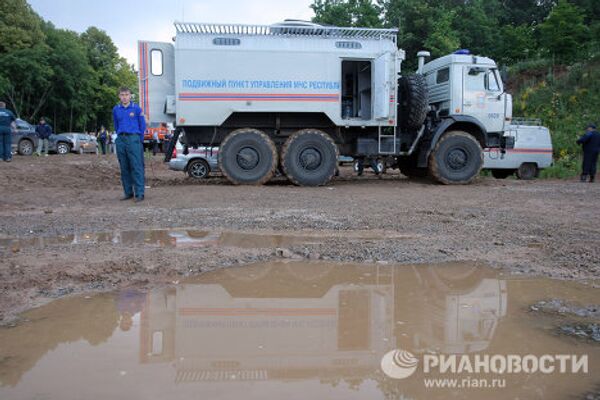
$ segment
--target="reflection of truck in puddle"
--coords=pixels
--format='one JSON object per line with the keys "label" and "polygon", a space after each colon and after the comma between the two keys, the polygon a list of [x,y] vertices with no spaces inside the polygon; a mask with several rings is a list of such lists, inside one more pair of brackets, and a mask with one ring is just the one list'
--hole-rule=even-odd
{"label": "reflection of truck in puddle", "polygon": [[[427,267],[405,268],[340,266],[304,263],[276,263],[270,265],[220,271],[195,283],[187,283],[174,288],[149,294],[141,318],[140,356],[143,363],[175,362],[177,382],[240,380],[291,379],[316,377],[320,379],[362,377],[378,369],[382,354],[397,347],[416,352],[430,350],[451,353],[481,351],[489,345],[499,321],[506,313],[506,282],[488,278],[477,268],[454,267],[431,269]],[[452,279],[447,279],[439,270],[447,270]]]}

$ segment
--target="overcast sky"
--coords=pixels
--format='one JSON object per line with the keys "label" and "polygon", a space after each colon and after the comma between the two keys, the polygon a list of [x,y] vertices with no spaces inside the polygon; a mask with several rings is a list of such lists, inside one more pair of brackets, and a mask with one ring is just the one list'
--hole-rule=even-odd
{"label": "overcast sky", "polygon": [[311,0],[150,0],[28,0],[35,11],[46,20],[50,21],[57,27],[82,32],[90,26],[95,26],[107,32],[117,46],[121,55],[137,66],[137,55],[136,48],[137,40],[170,41],[175,34],[173,21],[265,24],[269,24],[287,19],[299,19],[310,20],[314,14],[309,7]]}

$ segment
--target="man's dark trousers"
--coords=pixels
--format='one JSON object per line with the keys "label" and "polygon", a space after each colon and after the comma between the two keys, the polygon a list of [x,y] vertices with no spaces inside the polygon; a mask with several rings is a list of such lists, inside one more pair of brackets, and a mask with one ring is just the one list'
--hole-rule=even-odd
{"label": "man's dark trousers", "polygon": [[5,160],[3,161],[10,160],[12,157],[11,149],[12,141],[12,136],[10,131],[8,132],[4,132],[0,131],[0,159]]}
{"label": "man's dark trousers", "polygon": [[594,149],[589,149],[591,150],[584,151],[583,163],[582,168],[583,175],[585,176],[589,175],[593,179],[595,176],[597,171],[598,151]]}
{"label": "man's dark trousers", "polygon": [[143,152],[143,145],[138,134],[127,134],[123,133],[118,135],[116,140],[117,150],[117,156],[119,161],[121,173],[121,180],[125,196],[129,197],[135,195],[136,199],[144,196],[144,175]]}

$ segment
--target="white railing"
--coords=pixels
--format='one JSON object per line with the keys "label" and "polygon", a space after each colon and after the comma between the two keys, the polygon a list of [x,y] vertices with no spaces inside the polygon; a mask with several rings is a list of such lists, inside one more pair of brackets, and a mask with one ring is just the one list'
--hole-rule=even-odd
{"label": "white railing", "polygon": [[202,23],[176,22],[174,23],[177,33],[201,34],[214,35],[235,35],[239,36],[243,35],[260,36],[308,36],[313,37],[317,36],[330,38],[375,39],[379,40],[383,39],[392,40],[395,44],[398,31],[397,29],[383,29],[323,26],[316,24],[305,24],[285,23],[270,25],[221,24]]}
{"label": "white railing", "polygon": [[537,118],[530,118],[516,117],[512,119],[511,123],[512,125],[527,126],[542,126],[542,120]]}

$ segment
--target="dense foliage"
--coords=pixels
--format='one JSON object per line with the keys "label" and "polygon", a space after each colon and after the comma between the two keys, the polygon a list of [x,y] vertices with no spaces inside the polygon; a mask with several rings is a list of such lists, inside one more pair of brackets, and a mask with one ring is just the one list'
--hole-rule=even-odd
{"label": "dense foliage", "polygon": [[108,126],[112,123],[111,110],[117,100],[118,87],[125,85],[135,89],[137,85],[136,73],[124,58],[120,57],[110,37],[104,32],[92,26],[82,34],[57,28],[40,18],[24,0],[1,0],[0,5],[0,97],[20,117],[35,124],[42,115],[50,120],[56,131],[71,131],[96,130],[103,124]]}
{"label": "dense foliage", "polygon": [[565,177],[578,173],[580,149],[574,142],[589,121],[598,123],[600,103],[600,1],[596,0],[375,0],[314,0],[312,7],[316,15],[313,21],[325,24],[399,28],[399,47],[407,51],[407,59],[403,66],[404,71],[415,69],[417,51],[424,49],[431,51],[434,58],[466,47],[475,53],[492,57],[508,72],[508,86],[514,97],[514,116],[538,118],[551,129],[554,146],[555,167],[545,171],[544,176]]}
{"label": "dense foliage", "polygon": [[478,54],[485,54],[505,65],[538,57],[552,57],[557,63],[568,62],[587,56],[598,48],[600,40],[600,2],[595,0],[384,0],[315,0],[311,6],[315,13],[314,22],[342,26],[387,27],[399,28],[399,46],[407,52],[408,63],[414,63],[415,54],[422,49],[429,49],[434,57],[462,48],[467,48]]}

